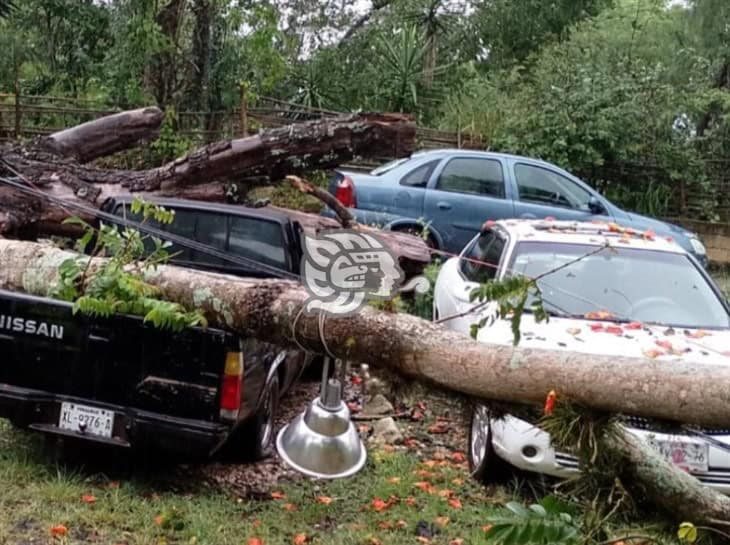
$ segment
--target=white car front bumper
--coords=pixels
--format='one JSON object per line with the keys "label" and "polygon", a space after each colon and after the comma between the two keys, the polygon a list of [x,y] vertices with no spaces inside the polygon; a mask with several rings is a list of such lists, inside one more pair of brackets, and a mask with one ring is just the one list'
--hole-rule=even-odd
{"label": "white car front bumper", "polygon": [[[549,434],[523,420],[508,415],[502,418],[491,420],[491,433],[493,448],[498,456],[513,466],[523,470],[567,479],[579,472],[577,458],[569,454],[558,452],[552,447]],[[730,451],[709,444],[709,471],[691,474],[706,485],[730,496]],[[666,440],[682,438],[688,441],[698,441],[695,437],[670,435],[629,427],[630,432],[645,440],[650,436],[656,440]],[[722,435],[712,435],[714,439],[730,446],[730,429]]]}

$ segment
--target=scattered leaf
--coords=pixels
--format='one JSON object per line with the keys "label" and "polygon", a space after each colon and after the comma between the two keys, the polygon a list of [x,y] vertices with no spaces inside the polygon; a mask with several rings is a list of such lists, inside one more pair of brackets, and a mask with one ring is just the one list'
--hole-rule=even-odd
{"label": "scattered leaf", "polygon": [[655,240],[656,235],[655,232],[649,229],[650,230],[646,230],[643,234],[644,239],[651,241]]}
{"label": "scattered leaf", "polygon": [[351,413],[357,413],[361,411],[361,407],[359,403],[352,401],[354,402],[349,402],[348,401],[347,406]]}
{"label": "scattered leaf", "polygon": [[308,542],[308,537],[307,535],[303,533],[299,533],[294,536],[292,540],[293,545],[303,545]]}
{"label": "scattered leaf", "polygon": [[698,534],[696,526],[690,522],[684,522],[680,524],[677,534],[680,541],[692,544],[697,541]]}
{"label": "scattered leaf", "polygon": [[623,326],[625,330],[638,330],[642,329],[643,325],[641,322],[634,321],[629,323],[628,323]]}
{"label": "scattered leaf", "polygon": [[401,480],[401,478],[399,477],[392,477],[388,479],[387,482],[391,484],[399,484]]}
{"label": "scattered leaf", "polygon": [[318,496],[316,499],[317,503],[319,503],[325,505],[330,505],[333,501],[332,497],[326,496]]}
{"label": "scattered leaf", "polygon": [[373,536],[369,536],[366,541],[366,544],[369,545],[382,545],[381,541],[377,538]]}
{"label": "scattered leaf", "polygon": [[384,444],[386,445],[382,445],[381,449],[382,451],[387,453],[391,453],[395,452],[395,448],[394,446],[389,444]]}
{"label": "scattered leaf", "polygon": [[275,500],[279,500],[287,498],[286,497],[286,496],[283,492],[279,491],[275,491],[271,492],[271,498]]}
{"label": "scattered leaf", "polygon": [[443,489],[438,491],[438,495],[439,497],[448,498],[452,496],[454,494],[452,490],[448,489]]}
{"label": "scattered leaf", "polygon": [[619,335],[623,335],[623,330],[621,326],[615,325],[610,325],[605,328],[605,332],[608,333]]}
{"label": "scattered leaf", "polygon": [[158,526],[162,526],[165,522],[165,517],[162,515],[156,515],[158,516],[154,517],[154,523]]}
{"label": "scattered leaf", "polygon": [[599,332],[604,330],[604,326],[602,324],[598,324],[594,323],[595,324],[590,324],[590,329],[594,332]]}
{"label": "scattered leaf", "polygon": [[407,528],[408,524],[405,520],[401,519],[395,523],[396,528],[402,529]]}
{"label": "scattered leaf", "polygon": [[461,452],[456,452],[452,453],[451,458],[452,462],[459,464],[466,462],[466,456]]}
{"label": "scattered leaf", "polygon": [[461,486],[464,484],[464,480],[460,478],[456,478],[452,479],[451,483],[456,486]]}
{"label": "scattered leaf", "polygon": [[606,320],[611,319],[616,317],[612,312],[604,310],[599,310],[597,311],[591,311],[584,314],[584,318],[591,320]]}
{"label": "scattered leaf", "polygon": [[247,545],[264,545],[264,541],[257,537],[252,537],[247,540]]}
{"label": "scattered leaf", "polygon": [[706,336],[710,336],[710,333],[703,330],[697,330],[686,333],[688,337],[696,339],[700,339]]}
{"label": "scattered leaf", "polygon": [[438,526],[442,528],[444,528],[448,525],[450,521],[449,517],[441,516],[434,518],[434,523]]}
{"label": "scattered leaf", "polygon": [[449,430],[449,424],[445,422],[438,422],[428,427],[428,432],[432,434],[446,434]]}
{"label": "scattered leaf", "polygon": [[656,349],[653,348],[649,349],[644,349],[642,352],[645,357],[652,359],[665,355],[663,351]]}
{"label": "scattered leaf", "polygon": [[389,502],[385,501],[380,498],[376,498],[372,500],[371,505],[372,509],[377,512],[381,512],[389,508],[390,506]]}
{"label": "scattered leaf", "polygon": [[83,495],[82,498],[82,502],[89,504],[92,504],[96,502],[96,497],[92,495]]}
{"label": "scattered leaf", "polygon": [[544,411],[543,411],[546,416],[550,416],[553,414],[555,405],[557,399],[557,395],[555,390],[551,390],[546,396],[546,400],[544,406]]}
{"label": "scattered leaf", "polygon": [[414,438],[410,437],[405,439],[404,438],[403,445],[410,449],[415,448],[418,446],[418,441]]}
{"label": "scattered leaf", "polygon": [[120,485],[120,482],[118,481],[111,481],[107,484],[107,488],[112,489],[119,489]]}
{"label": "scattered leaf", "polygon": [[581,329],[579,328],[569,328],[565,331],[569,334],[573,336],[576,336],[581,333]]}
{"label": "scattered leaf", "polygon": [[424,413],[418,410],[414,410],[411,414],[411,420],[416,421],[420,421],[424,419]]}
{"label": "scattered leaf", "polygon": [[488,524],[481,527],[482,531],[486,533],[487,532],[488,532],[492,529],[493,525],[492,524]]}
{"label": "scattered leaf", "polygon": [[417,504],[417,500],[414,497],[410,496],[404,500],[405,504],[411,507],[415,506]]}
{"label": "scattered leaf", "polygon": [[428,544],[431,543],[431,539],[427,537],[423,536],[419,536],[415,539],[420,543],[424,544]]}
{"label": "scattered leaf", "polygon": [[394,528],[394,523],[391,521],[380,521],[378,524],[378,528],[384,530],[390,530]]}
{"label": "scattered leaf", "polygon": [[457,509],[461,509],[462,505],[461,501],[457,498],[449,498],[448,503],[452,508]]}
{"label": "scattered leaf", "polygon": [[285,503],[287,504],[283,504],[283,509],[289,512],[293,512],[298,510],[297,506],[295,504],[291,503]]}
{"label": "scattered leaf", "polygon": [[429,468],[433,468],[437,466],[438,464],[439,463],[435,460],[426,460],[421,464]]}
{"label": "scattered leaf", "polygon": [[464,541],[462,538],[455,538],[449,542],[449,545],[463,545]]}
{"label": "scattered leaf", "polygon": [[414,486],[419,489],[430,494],[432,494],[435,490],[432,484],[429,483],[425,481],[415,482]]}
{"label": "scattered leaf", "polygon": [[674,350],[671,342],[667,340],[656,340],[655,343],[658,346],[666,350],[671,352]]}
{"label": "scattered leaf", "polygon": [[68,529],[65,525],[61,524],[57,524],[59,525],[55,525],[50,528],[50,532],[52,537],[63,537],[67,535],[68,533]]}
{"label": "scattered leaf", "polygon": [[256,528],[260,527],[262,523],[261,519],[255,519],[253,523],[252,522],[252,527],[255,528]]}

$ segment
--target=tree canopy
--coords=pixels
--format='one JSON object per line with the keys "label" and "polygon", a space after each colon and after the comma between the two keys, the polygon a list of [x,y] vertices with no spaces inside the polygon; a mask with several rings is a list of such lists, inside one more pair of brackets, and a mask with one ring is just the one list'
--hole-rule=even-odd
{"label": "tree canopy", "polygon": [[[723,0],[691,0],[679,3],[666,0],[315,0],[28,0],[22,2],[0,1],[0,41],[9,54],[0,60],[0,92],[59,95],[100,101],[114,107],[132,107],[155,103],[170,110],[209,112],[237,108],[245,85],[247,101],[267,95],[309,107],[344,111],[373,110],[408,112],[423,125],[479,133],[491,148],[519,152],[546,158],[587,176],[599,185],[610,176],[607,170],[620,163],[642,163],[661,167],[661,179],[605,186],[638,209],[661,214],[668,211],[661,204],[680,178],[704,185],[715,173],[707,169],[706,159],[725,155],[727,148],[726,116],[730,83],[730,4]],[[641,200],[649,182],[655,183],[654,210]]]}

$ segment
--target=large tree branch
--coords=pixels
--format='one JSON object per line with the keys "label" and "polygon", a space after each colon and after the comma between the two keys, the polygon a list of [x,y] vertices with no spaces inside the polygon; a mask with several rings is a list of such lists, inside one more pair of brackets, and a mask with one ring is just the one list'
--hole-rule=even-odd
{"label": "large tree branch", "polygon": [[55,133],[41,140],[41,145],[54,154],[70,158],[74,158],[80,162],[88,162],[100,157],[107,156],[135,146],[141,142],[153,140],[158,136],[160,126],[164,116],[162,111],[156,107],[149,107],[140,109],[123,112],[87,122]]}
{"label": "large tree branch", "polygon": [[[612,413],[624,413],[708,425],[726,425],[730,420],[727,386],[730,382],[730,367],[687,362],[659,362],[642,359],[522,348],[480,343],[409,315],[383,313],[367,307],[355,315],[329,317],[320,329],[317,316],[301,312],[308,295],[299,284],[286,281],[244,279],[163,265],[146,278],[160,289],[163,297],[202,311],[211,324],[282,346],[304,346],[319,353],[330,352],[341,358],[384,366],[404,375],[477,397],[523,403],[543,402],[546,392],[556,388],[564,399]],[[703,486],[650,452],[649,447],[623,431],[615,441],[605,441],[604,448],[612,450],[626,486],[642,491],[652,502],[682,518],[701,523],[730,520],[730,499]],[[0,240],[0,288],[45,295],[57,284],[59,264],[76,254],[36,243]],[[97,257],[89,268],[92,273],[102,260]]]}

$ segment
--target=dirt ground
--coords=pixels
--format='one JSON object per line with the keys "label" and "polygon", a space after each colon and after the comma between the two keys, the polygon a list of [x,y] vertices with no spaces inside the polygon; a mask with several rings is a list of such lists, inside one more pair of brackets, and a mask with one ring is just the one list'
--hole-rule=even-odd
{"label": "dirt ground", "polygon": [[[436,459],[454,452],[464,453],[467,445],[468,403],[454,394],[430,389],[419,384],[405,384],[390,376],[387,383],[390,391],[385,394],[394,406],[393,416],[405,439],[391,446],[395,452],[408,452],[422,459]],[[301,475],[284,464],[280,457],[275,453],[269,458],[254,464],[237,464],[218,461],[195,468],[190,468],[216,487],[242,498],[268,497],[270,492],[284,483],[289,483],[304,479]],[[290,422],[319,394],[320,381],[309,380],[296,383],[282,401],[277,419],[276,432]],[[350,373],[344,392],[344,398],[351,410],[354,421],[366,446],[372,443],[373,424],[378,419],[361,417],[362,398],[359,373]]]}

